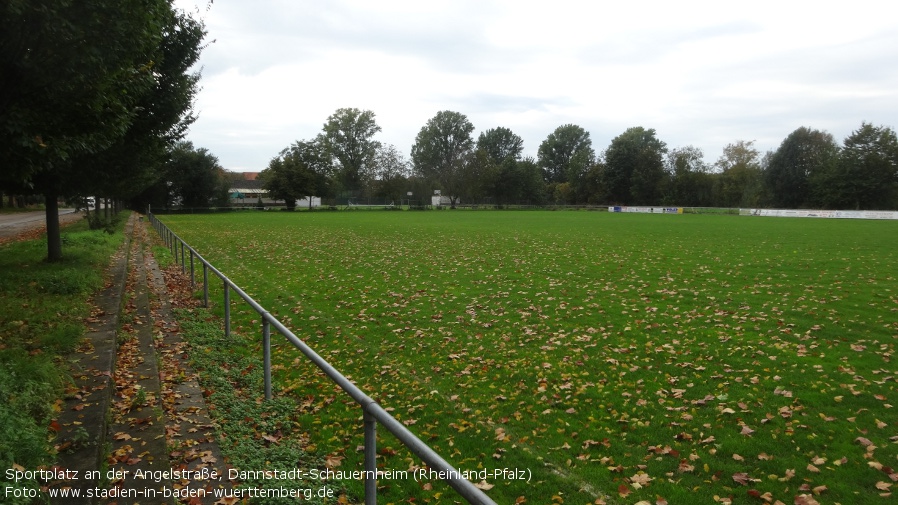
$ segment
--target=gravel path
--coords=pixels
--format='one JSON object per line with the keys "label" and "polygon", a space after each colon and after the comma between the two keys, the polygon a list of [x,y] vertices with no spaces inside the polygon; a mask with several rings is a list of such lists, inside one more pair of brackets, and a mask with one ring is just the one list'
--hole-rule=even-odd
{"label": "gravel path", "polygon": [[[45,211],[19,212],[18,213],[0,214],[0,244],[8,242],[32,238],[37,234],[46,232]],[[75,209],[68,208],[59,210],[60,225],[63,226],[78,221],[84,217],[84,213]]]}

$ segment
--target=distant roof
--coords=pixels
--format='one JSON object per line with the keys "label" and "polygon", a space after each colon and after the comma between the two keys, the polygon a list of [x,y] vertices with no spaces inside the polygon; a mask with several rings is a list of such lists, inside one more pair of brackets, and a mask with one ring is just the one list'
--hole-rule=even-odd
{"label": "distant roof", "polygon": [[244,179],[248,181],[255,181],[259,174],[259,172],[243,172]]}
{"label": "distant roof", "polygon": [[247,191],[247,190],[257,192],[262,190],[262,182],[254,178],[241,181],[236,181],[232,182],[232,186],[231,190],[232,192],[238,189],[242,192]]}

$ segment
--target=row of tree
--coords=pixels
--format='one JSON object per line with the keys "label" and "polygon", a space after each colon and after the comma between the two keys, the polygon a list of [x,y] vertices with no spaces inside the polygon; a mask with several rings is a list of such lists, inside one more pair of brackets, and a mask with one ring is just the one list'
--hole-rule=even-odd
{"label": "row of tree", "polygon": [[0,188],[6,194],[42,194],[47,212],[48,260],[58,260],[62,256],[57,203],[61,198],[99,196],[131,201],[162,178],[173,149],[195,118],[192,109],[200,75],[190,70],[200,56],[205,30],[203,23],[173,6],[173,0],[5,0],[0,8],[0,132]]}
{"label": "row of tree", "polygon": [[574,124],[560,125],[540,144],[536,159],[523,156],[523,139],[505,127],[486,129],[474,140],[474,127],[464,114],[441,110],[420,129],[408,160],[394,146],[381,144],[373,138],[380,131],[373,112],[344,107],[331,115],[316,138],[295,142],[274,158],[260,176],[273,197],[290,201],[311,195],[330,197],[338,195],[380,197],[399,201],[408,189],[430,195],[430,189],[439,189],[454,204],[460,199],[498,203],[535,203],[592,204],[871,209],[898,208],[898,139],[892,128],[864,123],[839,145],[830,133],[801,126],[789,135],[776,150],[763,154],[754,147],[754,141],[737,141],[726,146],[716,163],[708,164],[701,149],[691,146],[669,149],[652,128],[632,127],[613,139],[603,152],[596,154],[588,131]]}

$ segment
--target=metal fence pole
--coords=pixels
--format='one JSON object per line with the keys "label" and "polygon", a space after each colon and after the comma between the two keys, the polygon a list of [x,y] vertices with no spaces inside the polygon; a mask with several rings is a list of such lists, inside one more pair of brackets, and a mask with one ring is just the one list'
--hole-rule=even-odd
{"label": "metal fence pole", "polygon": [[192,248],[189,253],[190,259],[190,267],[191,285],[191,289],[195,291],[195,277],[194,256]]}
{"label": "metal fence pole", "polygon": [[224,333],[226,338],[229,338],[231,334],[230,321],[230,306],[231,308],[230,299],[230,289],[227,281],[223,279],[224,289]]}
{"label": "metal fence pole", "polygon": [[204,303],[204,307],[209,308],[209,301],[208,278],[208,265],[203,261],[203,281]]}
{"label": "metal fence pole", "polygon": [[179,239],[178,241],[181,245],[181,260],[182,274],[187,272],[186,271],[185,250],[185,245],[186,245],[183,241]]}
{"label": "metal fence pole", "polygon": [[264,381],[265,399],[270,401],[272,397],[271,384],[271,339],[270,324],[267,318],[268,312],[262,314],[263,322],[263,351],[264,373]]}
{"label": "metal fence pole", "polygon": [[377,482],[376,449],[376,430],[377,422],[375,418],[365,410],[363,415],[364,425],[364,456],[365,480],[364,484],[365,494],[365,505],[376,505]]}

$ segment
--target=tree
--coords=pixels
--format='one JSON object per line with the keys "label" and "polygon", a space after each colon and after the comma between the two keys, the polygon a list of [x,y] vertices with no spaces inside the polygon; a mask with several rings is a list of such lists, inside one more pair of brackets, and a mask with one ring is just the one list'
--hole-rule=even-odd
{"label": "tree", "polygon": [[376,152],[374,160],[375,180],[374,194],[390,199],[398,204],[408,190],[408,179],[412,173],[409,163],[395,145],[387,144],[379,147]]}
{"label": "tree", "polygon": [[747,141],[739,140],[724,147],[722,155],[714,166],[720,171],[716,180],[715,191],[715,205],[726,207],[757,207],[762,198],[762,172],[759,159],[760,153],[754,146],[754,141]]}
{"label": "tree", "polygon": [[646,129],[642,127],[631,127],[612,141],[605,153],[605,167],[603,173],[603,180],[608,200],[615,203],[632,204],[660,204],[662,195],[662,187],[665,176],[663,157],[667,151],[666,144],[655,137],[655,129]]}
{"label": "tree", "polygon": [[319,196],[323,198],[331,195],[333,185],[331,180],[333,175],[333,167],[327,148],[317,139],[310,141],[298,141],[280,152],[259,175],[263,188],[267,190],[273,199],[284,199],[288,209],[294,209],[296,200],[309,195],[310,207],[312,196]]}
{"label": "tree", "polygon": [[190,208],[228,205],[228,194],[232,181],[227,172],[220,166],[218,158],[204,148],[195,148],[190,141],[180,141],[169,151],[166,162],[162,164],[162,171],[157,181],[134,197],[133,202],[141,207],[148,204],[152,206],[168,208],[174,205]]}
{"label": "tree", "polygon": [[[147,204],[164,205],[172,204],[166,182],[172,181],[172,174],[166,165],[172,154],[181,147],[177,144],[197,117],[193,112],[193,104],[201,74],[189,71],[199,58],[205,33],[204,25],[179,10],[165,13],[166,25],[163,31],[165,35],[160,44],[158,60],[153,62],[153,85],[143,96],[139,97],[137,106],[143,113],[135,116],[125,134],[104,151],[74,159],[72,170],[102,172],[103,176],[91,178],[87,187],[82,190],[84,194],[108,196],[129,200],[139,209]],[[220,192],[209,203],[219,205],[227,205]]]}
{"label": "tree", "polygon": [[485,131],[480,134],[476,144],[476,148],[485,152],[494,164],[500,164],[509,158],[516,160],[520,159],[521,154],[523,150],[523,139],[519,136],[513,133],[510,129],[503,127],[497,127]]}
{"label": "tree", "polygon": [[884,126],[874,126],[869,123],[863,122],[860,128],[846,138],[837,163],[830,170],[826,171],[813,181],[815,197],[827,208],[876,209],[895,208],[898,202],[898,139],[894,130]]}
{"label": "tree", "polygon": [[[156,64],[165,59],[167,43],[181,36],[168,0],[109,0],[55,1],[9,0],[0,11],[0,129],[5,133],[0,139],[0,164],[5,167],[0,182],[4,187],[24,187],[44,195],[47,210],[48,260],[55,261],[62,257],[57,210],[57,197],[82,194],[110,175],[106,164],[85,162],[86,158],[102,153],[124,138],[136,119],[162,113],[154,100],[144,100],[172,74]],[[117,171],[113,178],[123,179]],[[176,110],[179,119],[184,110]],[[194,90],[195,80],[188,88]],[[119,188],[131,186],[115,184]]]}
{"label": "tree", "polygon": [[227,199],[227,189],[224,178],[224,172],[217,158],[204,148],[195,149],[191,142],[183,141],[177,144],[165,166],[166,174],[166,182],[170,183],[170,197],[173,202],[178,202],[181,207],[207,207],[218,204]]}
{"label": "tree", "polygon": [[[542,187],[542,177],[532,158],[528,158],[530,165],[521,160],[521,154],[523,150],[523,139],[504,126],[483,131],[478,137],[474,162],[477,170],[468,177],[478,177],[478,188],[483,195],[493,198],[499,206],[509,203],[532,199],[543,192],[533,188],[531,168],[536,168],[536,172],[539,177],[539,186]],[[529,193],[534,193],[533,198]]]}
{"label": "tree", "polygon": [[547,183],[563,183],[578,179],[594,161],[595,155],[591,142],[589,133],[581,127],[573,124],[568,124],[557,127],[539,146],[537,160],[544,173],[544,178]]}
{"label": "tree", "polygon": [[791,133],[781,144],[771,157],[764,173],[764,180],[772,205],[785,208],[800,208],[815,205],[811,187],[812,181],[823,173],[831,171],[838,159],[839,149],[831,134],[801,126]]}
{"label": "tree", "polygon": [[440,111],[422,127],[411,150],[411,156],[415,172],[424,178],[437,182],[449,197],[453,208],[458,197],[463,181],[465,164],[470,160],[474,142],[471,136],[474,127],[464,114],[452,111]]}
{"label": "tree", "polygon": [[341,108],[329,117],[323,128],[323,133],[319,135],[319,141],[338,162],[340,166],[337,176],[337,180],[344,190],[359,191],[370,176],[370,171],[376,151],[380,146],[380,142],[372,140],[373,136],[382,130],[375,122],[375,114],[369,110],[362,111],[356,108]]}
{"label": "tree", "polygon": [[665,202],[674,205],[699,207],[712,205],[713,185],[714,181],[711,173],[711,168],[704,160],[704,155],[702,149],[692,146],[686,146],[671,150],[667,156],[666,170],[671,178],[665,198]]}

